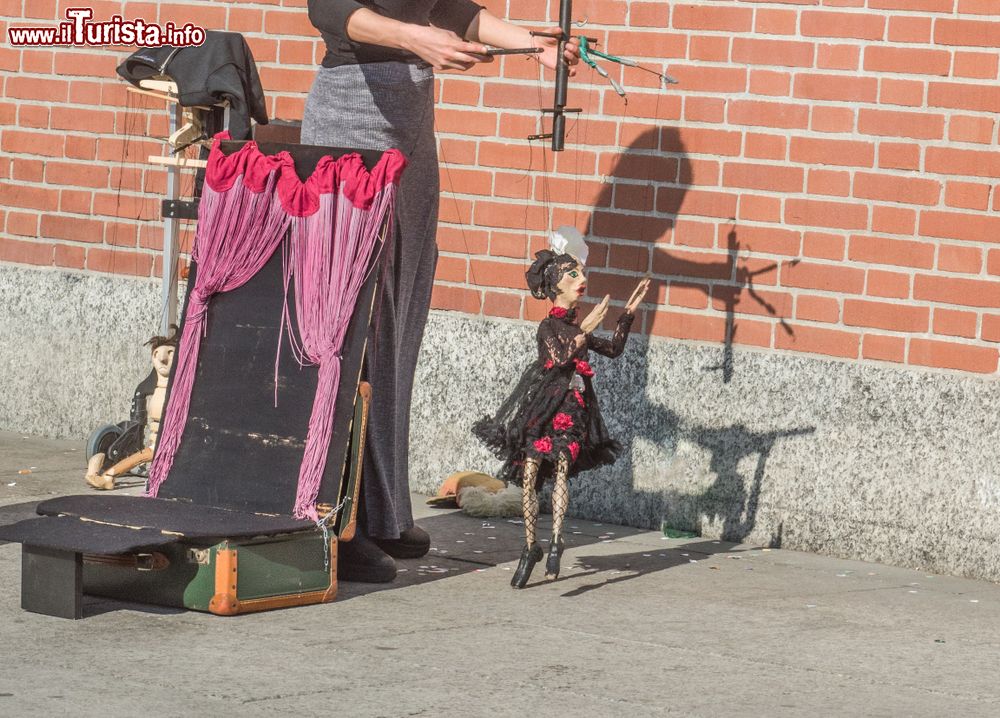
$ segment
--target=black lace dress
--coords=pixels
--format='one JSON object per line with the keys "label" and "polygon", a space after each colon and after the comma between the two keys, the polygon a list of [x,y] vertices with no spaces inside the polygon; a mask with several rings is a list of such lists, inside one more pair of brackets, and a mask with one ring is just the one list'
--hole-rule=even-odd
{"label": "black lace dress", "polygon": [[617,328],[611,341],[587,333],[585,345],[577,347],[577,337],[581,334],[576,311],[554,307],[547,318],[541,322],[537,334],[539,357],[524,373],[514,390],[494,416],[481,419],[473,427],[473,433],[505,462],[497,477],[509,483],[522,484],[521,468],[526,458],[540,460],[537,487],[553,476],[558,457],[564,454],[569,460],[570,478],[582,471],[614,462],[621,446],[608,435],[592,384],[594,372],[588,361],[589,349],[613,359],[623,352],[634,316],[627,312],[619,318]]}

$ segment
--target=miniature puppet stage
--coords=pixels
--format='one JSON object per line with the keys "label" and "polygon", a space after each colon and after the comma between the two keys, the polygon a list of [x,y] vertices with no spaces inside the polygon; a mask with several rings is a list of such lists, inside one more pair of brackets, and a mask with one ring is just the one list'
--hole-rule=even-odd
{"label": "miniature puppet stage", "polygon": [[[287,334],[280,331],[285,297],[281,249],[243,286],[211,299],[184,435],[169,475],[155,498],[94,494],[57,498],[38,505],[39,517],[1,528],[0,539],[22,543],[22,609],[80,619],[83,593],[228,614],[330,600],[336,595],[336,541],[353,538],[369,395],[367,384],[360,382],[383,254],[377,251],[355,307],[345,340],[333,432],[318,498],[321,508],[343,504],[325,547],[323,535],[312,522],[292,518],[297,482],[318,375],[317,367],[300,367],[293,357]],[[322,155],[338,156],[354,150],[291,144],[259,143],[265,155],[289,150],[301,180],[309,177]],[[372,168],[382,153],[360,152],[366,167]],[[281,349],[275,407],[275,361],[280,339]],[[223,153],[230,154],[245,143],[222,142]],[[290,326],[295,326],[295,303],[289,300]],[[188,286],[194,286],[197,267],[192,265]]]}

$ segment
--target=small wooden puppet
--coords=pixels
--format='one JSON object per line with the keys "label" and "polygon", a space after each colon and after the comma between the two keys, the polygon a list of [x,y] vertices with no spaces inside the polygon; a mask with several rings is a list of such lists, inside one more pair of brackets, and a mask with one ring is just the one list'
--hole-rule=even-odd
{"label": "small wooden puppet", "polygon": [[[172,326],[170,335],[153,337],[145,343],[151,348],[152,373],[136,389],[133,399],[130,427],[121,441],[126,441],[133,436],[138,440],[138,445],[123,450],[131,453],[112,465],[105,453],[96,453],[89,461],[85,479],[90,486],[101,491],[114,489],[117,478],[152,460],[160,427],[169,376],[178,341],[176,326]],[[108,450],[112,456],[123,453]],[[146,441],[142,441],[144,432]]]}
{"label": "small wooden puppet", "polygon": [[588,361],[590,349],[612,359],[622,354],[636,310],[649,288],[649,279],[640,280],[617,323],[617,328],[611,340],[593,335],[606,316],[610,296],[606,296],[581,322],[578,318],[578,302],[587,289],[583,269],[588,251],[582,236],[572,227],[563,227],[552,236],[552,249],[541,250],[525,276],[533,297],[552,301],[552,308],[537,330],[538,359],[526,369],[515,389],[494,416],[481,419],[473,427],[474,434],[505,461],[497,478],[521,485],[526,542],[510,585],[515,588],[524,588],[536,563],[544,556],[535,536],[539,508],[537,492],[548,478],[554,479],[552,498],[552,536],[545,568],[546,579],[557,578],[564,546],[562,527],[569,500],[569,480],[581,471],[613,463],[621,446],[607,434],[592,384],[594,372]]}

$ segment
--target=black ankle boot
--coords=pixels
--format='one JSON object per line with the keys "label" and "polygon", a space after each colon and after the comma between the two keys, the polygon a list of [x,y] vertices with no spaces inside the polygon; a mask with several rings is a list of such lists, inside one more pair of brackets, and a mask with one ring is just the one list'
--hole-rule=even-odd
{"label": "black ankle boot", "polygon": [[428,553],[430,546],[430,538],[427,532],[415,525],[401,533],[399,539],[373,539],[377,546],[391,557],[405,559],[422,557]]}
{"label": "black ankle boot", "polygon": [[396,574],[395,561],[375,544],[370,538],[359,530],[352,541],[338,543],[337,574],[339,580],[367,583],[382,583],[394,581]]}
{"label": "black ankle boot", "polygon": [[554,534],[550,544],[548,556],[546,561],[545,578],[551,580],[557,578],[560,570],[560,561],[564,548],[564,542],[562,536]]}
{"label": "black ankle boot", "polygon": [[511,586],[516,589],[521,589],[527,584],[531,573],[536,563],[542,559],[543,555],[543,550],[536,542],[528,546],[527,544],[522,551],[519,562],[511,581]]}

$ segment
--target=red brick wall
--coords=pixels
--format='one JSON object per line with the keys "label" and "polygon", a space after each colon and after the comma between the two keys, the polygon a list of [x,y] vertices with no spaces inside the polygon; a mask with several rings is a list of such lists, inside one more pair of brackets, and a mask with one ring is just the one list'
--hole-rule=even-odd
{"label": "red brick wall", "polygon": [[[537,130],[537,106],[551,102],[551,75],[540,85],[534,64],[515,56],[466,74],[441,76],[437,117],[442,160],[441,258],[433,305],[474,314],[536,320],[545,308],[523,292],[523,267],[550,227],[569,222],[591,231],[590,290],[624,299],[638,277],[651,270],[656,281],[642,326],[653,335],[718,343],[735,327],[734,343],[797,352],[997,374],[1000,331],[1000,150],[998,145],[1000,4],[997,0],[702,0],[695,2],[576,0],[575,13],[606,50],[670,69],[681,85],[658,93],[655,78],[637,70],[615,71],[629,89],[626,106],[601,78],[584,69],[571,90],[570,103],[585,109],[579,121],[571,120],[566,152],[556,156],[524,136]],[[15,49],[4,43],[0,50],[3,85],[0,103],[1,261],[146,275],[157,275],[161,234],[155,217],[165,174],[141,162],[163,144],[143,137],[166,134],[165,114],[157,101],[130,99],[112,71],[123,53],[80,49]],[[298,119],[321,51],[306,17],[303,0],[264,2],[125,3],[125,16],[238,30],[246,35],[258,60],[272,116]],[[0,0],[0,27],[53,21],[76,1]],[[558,14],[556,0],[490,0],[486,5],[516,21],[546,25]],[[122,11],[122,3],[95,3],[98,18]]]}

